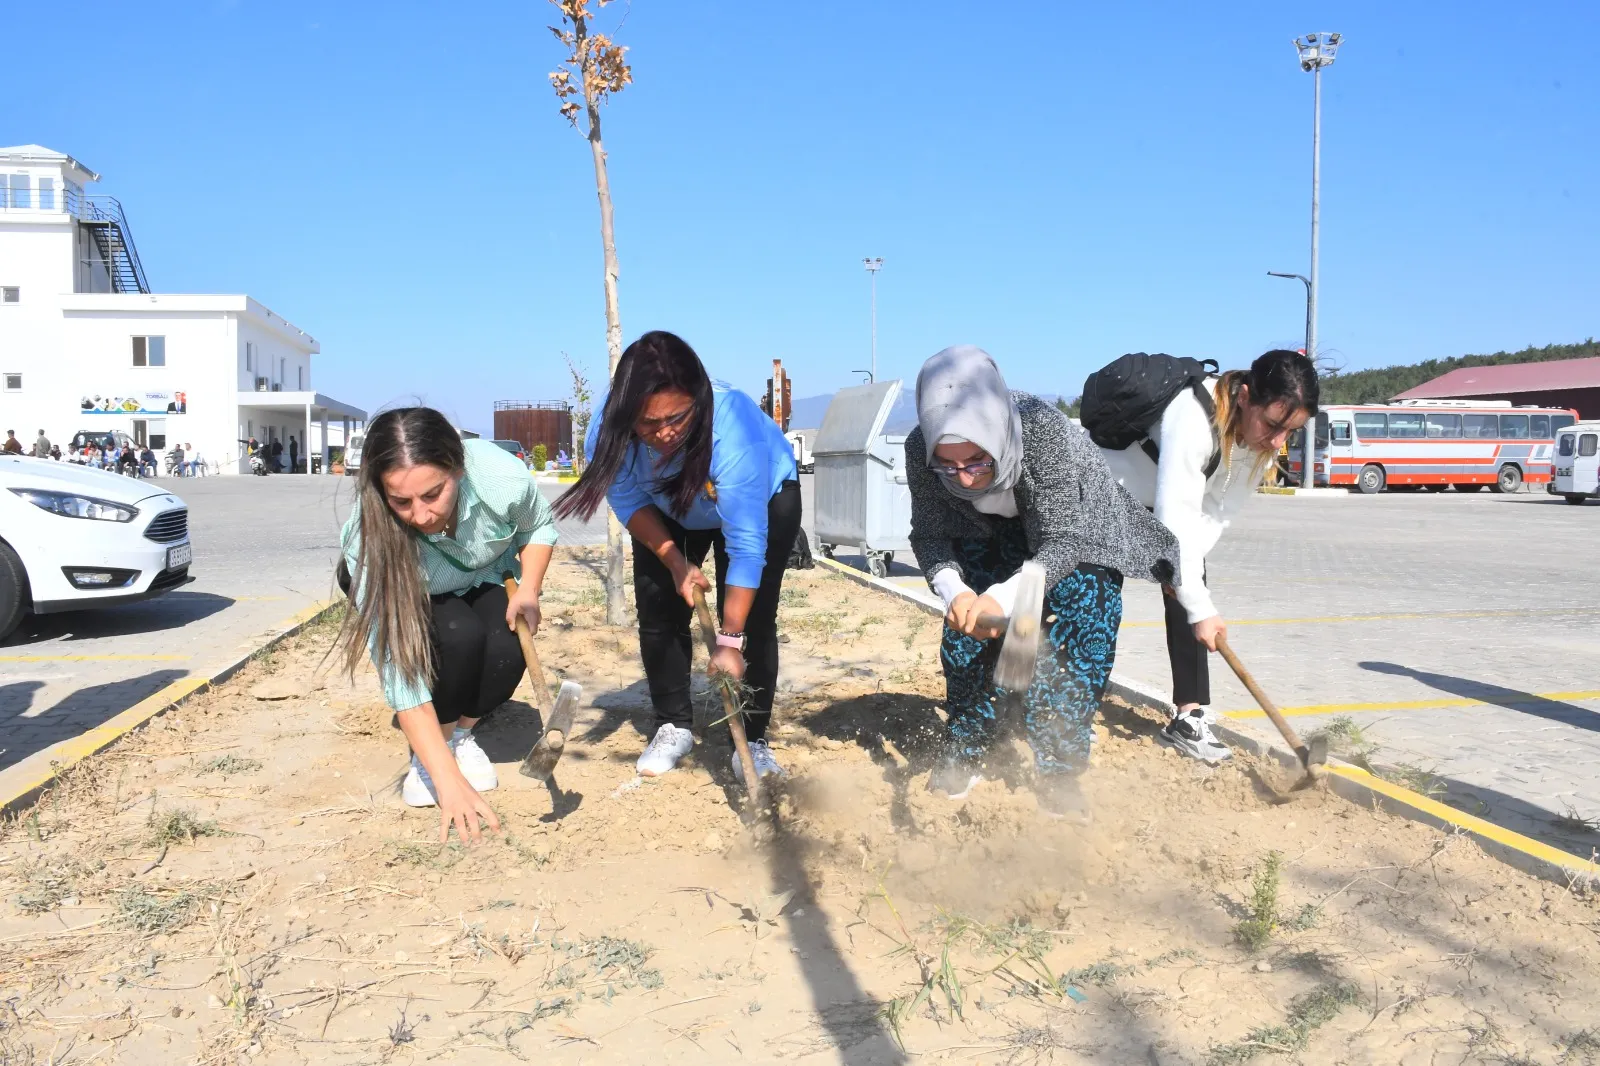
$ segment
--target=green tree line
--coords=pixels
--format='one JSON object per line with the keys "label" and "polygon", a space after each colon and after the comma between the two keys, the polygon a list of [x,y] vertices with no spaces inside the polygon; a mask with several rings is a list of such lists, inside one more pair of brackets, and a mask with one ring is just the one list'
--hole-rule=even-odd
{"label": "green tree line", "polygon": [[1469,367],[1564,360],[1600,356],[1600,346],[1592,337],[1581,343],[1530,346],[1519,351],[1433,359],[1414,364],[1398,365],[1343,373],[1335,372],[1324,375],[1321,385],[1322,403],[1385,403],[1399,394],[1453,370]]}

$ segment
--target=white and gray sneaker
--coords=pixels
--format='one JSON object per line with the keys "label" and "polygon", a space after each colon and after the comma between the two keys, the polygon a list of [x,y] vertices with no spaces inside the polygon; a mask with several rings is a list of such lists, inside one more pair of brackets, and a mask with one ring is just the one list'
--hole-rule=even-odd
{"label": "white and gray sneaker", "polygon": [[437,805],[436,794],[430,776],[414,753],[410,761],[410,766],[402,784],[401,793],[403,801],[410,807],[429,807]]}
{"label": "white and gray sneaker", "polygon": [[1221,763],[1232,758],[1232,751],[1214,735],[1211,725],[1214,716],[1209,707],[1202,706],[1174,716],[1167,726],[1158,734],[1158,741],[1189,757],[1212,764]]}
{"label": "white and gray sneaker", "polygon": [[640,775],[654,777],[672,771],[680,760],[692,750],[694,741],[692,730],[666,723],[660,726],[636,763],[636,770]]}
{"label": "white and gray sneaker", "polygon": [[476,792],[481,793],[495,789],[498,784],[497,774],[493,764],[479,745],[471,731],[457,729],[452,737],[451,744],[458,766],[466,779]]}
{"label": "white and gray sneaker", "polygon": [[[765,740],[749,740],[748,745],[756,773],[759,778],[776,777],[781,778],[787,776],[776,760]],[[744,780],[744,772],[737,750],[732,754],[732,766],[734,775],[742,784]]]}

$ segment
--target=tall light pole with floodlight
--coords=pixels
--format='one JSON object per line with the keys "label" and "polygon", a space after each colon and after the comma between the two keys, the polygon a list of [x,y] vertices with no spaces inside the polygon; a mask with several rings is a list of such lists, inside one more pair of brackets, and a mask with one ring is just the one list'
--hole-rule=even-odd
{"label": "tall light pole with floodlight", "polygon": [[871,282],[871,382],[877,382],[876,333],[876,274],[882,267],[884,260],[880,257],[869,257],[863,259],[864,268],[869,272]]}
{"label": "tall light pole with floodlight", "polygon": [[[1310,271],[1307,283],[1308,297],[1306,354],[1309,359],[1316,360],[1316,336],[1320,218],[1320,137],[1321,69],[1334,61],[1343,36],[1338,33],[1321,32],[1308,34],[1294,40],[1302,70],[1313,74],[1314,93]],[[1301,484],[1307,488],[1314,486],[1315,426],[1307,426]]]}

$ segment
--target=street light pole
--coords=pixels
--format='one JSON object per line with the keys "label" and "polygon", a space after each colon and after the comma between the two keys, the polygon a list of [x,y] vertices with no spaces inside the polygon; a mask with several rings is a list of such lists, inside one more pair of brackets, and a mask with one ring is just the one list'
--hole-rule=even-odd
{"label": "street light pole", "polygon": [[876,331],[876,275],[884,263],[881,257],[869,257],[863,259],[863,263],[871,278],[871,381],[877,382]]}
{"label": "street light pole", "polygon": [[[1306,356],[1312,360],[1316,359],[1316,337],[1320,224],[1320,137],[1321,69],[1333,63],[1342,40],[1342,34],[1321,32],[1294,39],[1302,70],[1313,73],[1314,90],[1310,276],[1307,282],[1308,296]],[[1306,431],[1302,483],[1308,489],[1314,485],[1315,426],[1310,426]]]}

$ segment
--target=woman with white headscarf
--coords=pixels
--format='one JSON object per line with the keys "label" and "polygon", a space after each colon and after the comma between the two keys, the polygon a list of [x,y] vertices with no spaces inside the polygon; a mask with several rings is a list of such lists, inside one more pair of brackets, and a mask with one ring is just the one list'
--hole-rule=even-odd
{"label": "woman with white headscarf", "polygon": [[[919,424],[905,442],[912,504],[911,546],[926,577],[947,608],[940,656],[947,682],[948,748],[929,780],[928,789],[961,800],[985,775],[987,757],[1005,707],[1019,704],[1026,736],[1034,752],[1039,804],[1049,814],[1086,822],[1089,812],[1077,780],[1088,764],[1092,720],[1109,681],[1121,611],[1123,575],[1169,583],[1178,579],[1178,548],[1174,536],[1113,480],[1098,447],[1055,406],[1029,394],[1009,391],[995,362],[980,348],[958,345],[928,359],[919,374],[916,395]],[[1000,633],[988,623],[1012,614],[1017,573],[1029,558],[1045,568],[1047,585],[1038,668],[1026,693],[1006,694],[993,682]]]}

